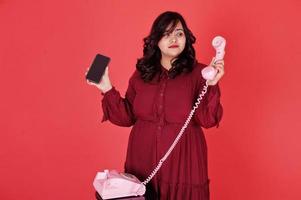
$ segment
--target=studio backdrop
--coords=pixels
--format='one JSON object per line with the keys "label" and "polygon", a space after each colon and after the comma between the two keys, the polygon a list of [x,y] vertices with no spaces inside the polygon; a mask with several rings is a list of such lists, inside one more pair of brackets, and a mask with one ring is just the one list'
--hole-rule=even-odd
{"label": "studio backdrop", "polygon": [[24,1],[18,0],[1,0],[0,5],[0,89],[1,93],[0,114],[0,199],[7,200],[68,200],[94,199],[94,190],[92,183],[96,172],[107,168],[112,169],[123,170],[130,128],[117,127],[108,122],[102,123],[101,95],[100,91],[86,83],[85,73],[97,52],[110,56],[112,60],[109,66],[112,84],[124,95],[129,78],[134,71],[137,58],[142,56],[143,38],[148,35],[153,21],[160,13],[169,10],[181,13],[197,39],[195,46],[198,61],[208,64],[215,53],[210,41],[217,35],[221,35],[227,39],[225,62],[225,75],[220,83],[224,114],[219,128],[204,129],[208,147],[210,190],[211,200],[294,200],[301,199],[301,161],[300,152],[301,128],[300,117],[301,109],[300,76],[301,72],[300,23],[300,1],[296,0],[265,1],[259,0],[239,0],[143,1],[99,0],[55,1],[37,0]]}

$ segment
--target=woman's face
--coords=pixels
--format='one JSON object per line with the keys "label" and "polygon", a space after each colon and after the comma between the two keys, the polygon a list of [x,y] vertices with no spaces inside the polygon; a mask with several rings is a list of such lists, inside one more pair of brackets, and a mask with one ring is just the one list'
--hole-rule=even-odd
{"label": "woman's face", "polygon": [[174,28],[173,32],[169,33],[167,33],[167,29],[168,31],[171,26],[171,24],[167,27],[166,31],[158,43],[158,47],[159,47],[161,51],[162,57],[172,59],[176,57],[184,50],[186,42],[186,38],[184,32],[184,30],[180,21],[179,21],[175,28]]}

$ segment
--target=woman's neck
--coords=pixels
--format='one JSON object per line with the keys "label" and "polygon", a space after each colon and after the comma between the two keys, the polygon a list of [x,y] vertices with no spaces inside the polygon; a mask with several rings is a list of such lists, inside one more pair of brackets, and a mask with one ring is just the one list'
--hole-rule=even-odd
{"label": "woman's neck", "polygon": [[172,58],[165,58],[167,57],[163,58],[162,56],[160,63],[161,61],[161,64],[164,68],[168,70],[172,67],[171,62]]}

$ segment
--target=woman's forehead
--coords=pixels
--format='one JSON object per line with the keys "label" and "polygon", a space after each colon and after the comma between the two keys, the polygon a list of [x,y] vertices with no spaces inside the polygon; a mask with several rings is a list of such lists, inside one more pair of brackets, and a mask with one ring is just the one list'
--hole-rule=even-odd
{"label": "woman's forehead", "polygon": [[171,32],[175,30],[175,31],[179,30],[183,30],[183,27],[181,22],[179,20],[176,25],[173,27],[171,26],[173,26],[173,22],[169,24],[165,31],[167,32]]}

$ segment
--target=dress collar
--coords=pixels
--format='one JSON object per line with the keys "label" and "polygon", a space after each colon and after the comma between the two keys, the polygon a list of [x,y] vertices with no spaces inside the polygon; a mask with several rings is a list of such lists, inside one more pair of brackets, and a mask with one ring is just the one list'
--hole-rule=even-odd
{"label": "dress collar", "polygon": [[165,68],[160,64],[161,73],[160,74],[160,78],[167,77],[169,76],[169,72],[171,72]]}

